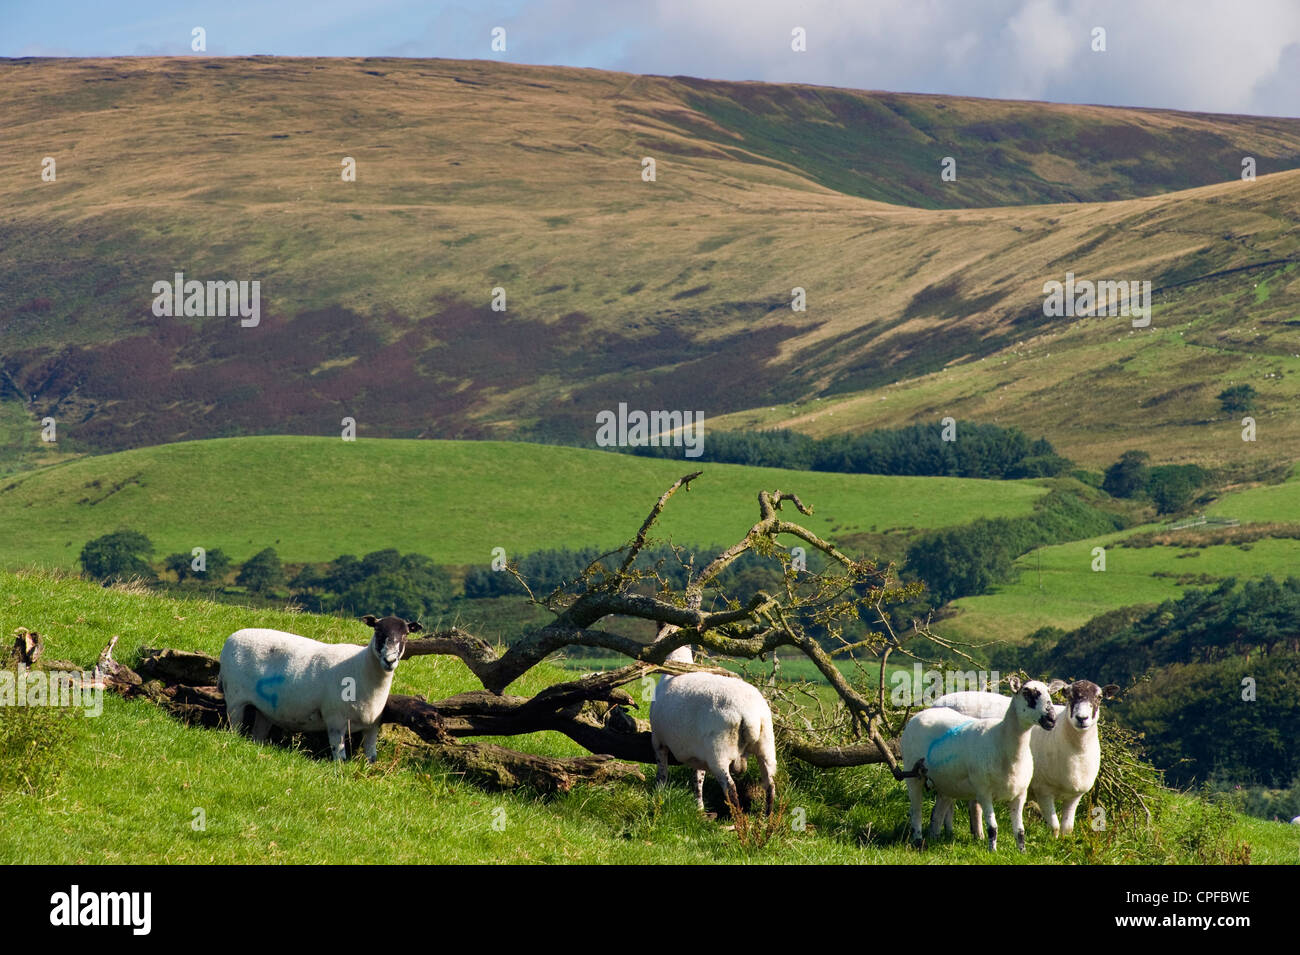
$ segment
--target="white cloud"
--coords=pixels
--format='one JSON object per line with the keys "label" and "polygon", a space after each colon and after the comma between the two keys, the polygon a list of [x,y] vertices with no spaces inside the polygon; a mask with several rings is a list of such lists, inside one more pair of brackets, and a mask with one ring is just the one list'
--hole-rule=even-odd
{"label": "white cloud", "polygon": [[[647,0],[634,4],[586,4],[571,0],[545,0],[523,7],[513,19],[512,51],[525,61],[589,65],[630,71],[822,84],[847,87],[1219,111],[1300,114],[1300,101],[1279,87],[1279,76],[1295,77],[1295,59],[1284,60],[1282,52],[1300,42],[1300,4],[1293,0],[1258,0],[1246,6],[1235,0],[1002,0],[974,3],[967,0],[803,0]],[[807,29],[808,53],[792,53],[788,43],[793,25]],[[1107,53],[1091,51],[1091,30],[1097,25],[1107,29]]]}

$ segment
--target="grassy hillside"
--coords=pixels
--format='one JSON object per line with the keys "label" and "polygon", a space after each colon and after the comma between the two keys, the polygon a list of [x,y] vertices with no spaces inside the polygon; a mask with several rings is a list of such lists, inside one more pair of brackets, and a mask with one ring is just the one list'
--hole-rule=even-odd
{"label": "grassy hillside", "polygon": [[[1148,450],[1158,463],[1202,463],[1252,473],[1293,460],[1300,437],[1300,272],[1292,262],[1197,281],[1153,293],[1152,327],[1134,330],[1123,318],[1099,318],[1070,322],[1046,319],[1029,309],[1021,316],[1015,341],[994,355],[956,357],[948,367],[914,377],[873,383],[872,387],[720,416],[714,426],[725,429],[786,427],[817,436],[954,416],[1020,428],[1031,434],[1047,436],[1061,453],[1100,470],[1128,450]],[[1224,414],[1215,396],[1226,387],[1246,382],[1260,393],[1255,443],[1241,441],[1241,415]],[[1163,241],[1155,231],[1146,234],[1153,243]],[[1183,226],[1169,223],[1176,234],[1183,234]]]}
{"label": "grassy hillside", "polygon": [[650,459],[599,451],[509,442],[416,441],[295,437],[258,437],[185,443],[84,458],[0,480],[0,524],[8,529],[2,561],[10,567],[34,564],[72,568],[85,541],[124,526],[149,534],[160,555],[199,546],[220,547],[239,561],[270,545],[289,561],[319,561],[391,547],[424,553],[444,564],[487,564],[498,545],[514,556],[544,548],[620,545],[633,537],[657,497],[678,478],[696,469],[705,471],[688,492],[677,495],[661,519],[659,533],[683,544],[731,544],[758,519],[757,492],[761,489],[794,491],[815,509],[806,526],[827,537],[893,529],[941,527],[975,517],[1027,514],[1046,489],[1035,482],[834,474]]}
{"label": "grassy hillside", "polygon": [[[99,718],[72,716],[43,725],[48,760],[42,784],[33,792],[21,784],[0,790],[0,862],[85,864],[107,862],[231,863],[266,862],[588,862],[667,863],[706,862],[933,863],[1168,862],[1219,861],[1244,841],[1254,862],[1294,862],[1294,835],[1286,826],[1236,816],[1182,796],[1159,801],[1156,827],[1095,833],[1085,827],[1074,838],[1054,843],[1044,824],[1027,812],[1029,852],[1024,857],[1004,846],[994,857],[965,839],[937,844],[921,855],[903,847],[907,792],[878,767],[814,773],[785,762],[778,783],[789,805],[807,810],[806,831],[782,830],[768,848],[755,853],[740,848],[733,833],[697,816],[683,770],[663,798],[655,797],[650,781],[583,788],[552,798],[485,792],[428,760],[391,729],[382,735],[376,767],[356,761],[341,767],[221,732],[186,728],[149,703],[108,698]],[[331,642],[365,640],[360,622],[134,594],[47,575],[0,573],[0,634],[23,624],[47,635],[49,657],[90,662],[113,634],[120,637],[118,656],[130,665],[142,643],[217,652],[228,632],[251,623],[282,627]],[[404,662],[396,673],[395,690],[438,698],[475,687],[459,660],[426,656]],[[574,745],[549,733],[512,739],[513,746],[556,755],[575,754]],[[544,666],[521,681],[520,692],[533,692],[562,674]],[[27,709],[14,709],[5,719],[31,716]],[[0,748],[0,773],[12,757]],[[194,828],[201,809],[205,828]]]}
{"label": "grassy hillside", "polygon": [[[1017,580],[996,586],[990,594],[961,598],[951,604],[957,613],[938,628],[982,641],[1003,639],[1017,644],[1026,635],[1045,625],[1071,630],[1103,612],[1135,604],[1154,604],[1176,598],[1190,587],[1207,587],[1229,577],[1245,580],[1270,575],[1280,579],[1300,573],[1300,540],[1288,535],[1293,528],[1284,525],[1300,513],[1300,474],[1293,474],[1286,483],[1249,488],[1223,495],[1205,510],[1210,514],[1241,520],[1242,540],[1211,544],[1198,530],[1168,531],[1167,524],[1138,526],[1108,535],[1040,548],[1016,560]],[[1092,571],[1093,547],[1106,548],[1106,571]],[[1154,546],[1125,546],[1125,541],[1157,535]]]}
{"label": "grassy hillside", "polygon": [[[945,625],[967,636],[1015,641],[1044,625],[1072,629],[1103,612],[1135,604],[1153,604],[1177,597],[1189,587],[1205,587],[1225,578],[1284,577],[1300,569],[1300,540],[1265,539],[1246,546],[1187,548],[1164,546],[1136,549],[1112,546],[1128,532],[1042,548],[1016,561],[1019,577],[1015,582],[995,587],[992,593],[953,601],[960,614]],[[1107,546],[1105,572],[1091,571],[1092,547]]]}
{"label": "grassy hillside", "polygon": [[1293,470],[1284,483],[1259,486],[1228,495],[1214,502],[1205,512],[1210,515],[1236,519],[1245,523],[1267,522],[1293,519],[1300,515],[1300,468]]}
{"label": "grassy hillside", "polygon": [[[742,414],[736,422],[843,431],[950,415],[1019,425],[1093,466],[1142,441],[1172,458],[1277,460],[1295,439],[1300,121],[741,84],[447,60],[128,59],[0,63],[0,99],[12,147],[0,161],[0,329],[6,340],[0,396],[34,436],[40,416],[57,417],[65,449],[111,449],[247,432],[333,433],[348,414],[373,436],[480,437],[526,429],[589,437],[594,412],[618,405]],[[1150,279],[1157,302],[1152,328],[1134,331],[1124,319],[1044,320],[1041,285],[1068,272],[1099,279]],[[152,316],[152,284],[182,269],[191,278],[261,280],[263,323]],[[1230,381],[1252,381],[1263,394],[1265,437],[1246,452],[1226,440],[1208,396]],[[59,178],[43,184],[35,158],[55,156]],[[1259,181],[1240,181],[1240,156],[1259,160]],[[940,182],[938,161],[958,157],[958,181]],[[808,290],[808,311],[788,310],[794,286]],[[357,182],[340,181],[340,160],[357,159]],[[507,289],[507,312],[487,307],[495,286]],[[642,157],[657,158],[656,182],[640,180]]]}

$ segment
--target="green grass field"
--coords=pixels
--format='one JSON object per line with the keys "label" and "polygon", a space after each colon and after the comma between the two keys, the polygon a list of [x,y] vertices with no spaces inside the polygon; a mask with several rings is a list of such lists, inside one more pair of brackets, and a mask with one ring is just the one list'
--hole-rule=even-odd
{"label": "green grass field", "polygon": [[1300,515],[1300,466],[1291,472],[1286,481],[1280,484],[1258,486],[1224,496],[1205,509],[1208,515],[1235,518],[1244,523],[1264,522],[1293,520]]}
{"label": "green grass field", "polygon": [[[982,641],[1003,640],[1018,644],[1024,636],[1045,625],[1073,629],[1104,612],[1135,604],[1155,604],[1179,597],[1187,588],[1213,586],[1219,579],[1234,577],[1240,580],[1268,575],[1281,578],[1300,572],[1300,540],[1268,538],[1242,546],[1124,548],[1115,545],[1119,540],[1149,527],[1039,549],[1017,560],[1018,580],[995,587],[991,593],[953,601],[960,614],[935,629]],[[1106,571],[1092,571],[1093,547],[1106,547]]]}
{"label": "green grass field", "polygon": [[0,480],[0,525],[7,529],[2,565],[74,568],[85,541],[124,526],[145,532],[155,544],[158,556],[199,546],[220,547],[239,561],[269,545],[290,562],[319,561],[391,547],[424,553],[443,564],[487,564],[499,545],[513,558],[535,549],[590,546],[615,547],[631,539],[659,495],[684,473],[704,470],[687,492],[678,492],[663,515],[658,534],[683,544],[726,545],[740,539],[758,518],[757,493],[760,489],[793,491],[815,510],[805,526],[825,536],[901,528],[933,528],[985,517],[1025,515],[1045,489],[1037,483],[802,472],[643,458],[600,451],[521,443],[363,439],[354,442],[312,437],[257,437],[182,443],[86,458]]}
{"label": "green grass field", "polygon": [[[995,857],[960,837],[918,853],[902,845],[907,805],[905,789],[878,767],[817,772],[785,761],[778,782],[787,807],[805,809],[808,828],[798,832],[786,824],[762,850],[745,849],[723,825],[697,816],[682,769],[662,797],[647,782],[584,786],[548,799],[525,792],[492,793],[468,784],[386,731],[375,767],[357,761],[340,766],[219,731],[186,728],[149,703],[108,698],[99,717],[70,716],[56,753],[61,776],[33,792],[19,785],[0,792],[0,863],[306,863],[584,862],[659,863],[724,862],[907,863],[1191,862],[1247,842],[1254,862],[1297,862],[1294,834],[1288,826],[1231,815],[1186,796],[1171,795],[1160,804],[1155,827],[1079,833],[1055,844],[1037,817],[1028,820],[1029,851],[1024,857],[1004,846]],[[47,635],[47,657],[89,663],[113,634],[120,637],[118,657],[130,665],[142,644],[217,652],[228,632],[253,623],[289,629],[327,641],[362,641],[367,635],[361,622],[135,594],[56,575],[0,573],[0,634],[25,625]],[[454,658],[419,657],[400,666],[393,689],[437,698],[474,687],[468,671]],[[550,733],[510,740],[514,747],[558,755],[577,754],[577,746]],[[561,678],[564,671],[542,666],[514,688],[526,693]]]}
{"label": "green grass field", "polygon": [[[1166,524],[1146,524],[1099,537],[1043,547],[1016,560],[1017,580],[996,586],[990,593],[952,601],[957,614],[936,626],[937,631],[972,640],[1020,643],[1024,636],[1045,625],[1072,630],[1097,615],[1124,606],[1159,603],[1177,598],[1190,587],[1206,587],[1231,576],[1240,580],[1271,575],[1280,579],[1300,572],[1300,539],[1268,538],[1242,544],[1198,547],[1167,544],[1140,548],[1117,546],[1125,539],[1164,529]],[[1226,494],[1205,509],[1208,515],[1238,518],[1243,524],[1287,522],[1300,513],[1300,473],[1298,469],[1282,484],[1258,486]],[[1106,571],[1092,570],[1094,546],[1106,548]]]}

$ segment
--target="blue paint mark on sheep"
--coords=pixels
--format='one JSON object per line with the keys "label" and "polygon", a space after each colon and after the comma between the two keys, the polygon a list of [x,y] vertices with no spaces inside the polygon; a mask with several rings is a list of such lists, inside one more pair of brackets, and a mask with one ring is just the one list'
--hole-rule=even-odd
{"label": "blue paint mark on sheep", "polygon": [[925,760],[926,767],[931,769],[944,764],[955,758],[955,753],[949,755],[947,759],[936,761],[934,757],[934,752],[939,745],[949,739],[959,734],[970,725],[974,723],[975,719],[970,719],[951,728],[932,742],[927,749]]}
{"label": "blue paint mark on sheep", "polygon": [[268,688],[277,686],[285,681],[285,675],[270,677],[266,677],[259,679],[255,685],[255,691],[260,698],[267,701],[272,709],[276,708],[278,704],[278,693],[267,693]]}

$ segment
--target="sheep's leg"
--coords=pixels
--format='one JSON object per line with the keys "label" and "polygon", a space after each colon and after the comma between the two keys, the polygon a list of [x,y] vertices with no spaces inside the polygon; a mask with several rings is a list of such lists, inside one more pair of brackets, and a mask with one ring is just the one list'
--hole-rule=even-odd
{"label": "sheep's leg", "polygon": [[703,787],[706,771],[701,769],[692,771],[692,787],[697,803],[697,807],[700,811],[704,811]]}
{"label": "sheep's leg", "polygon": [[1027,792],[1021,792],[1012,798],[1010,807],[1013,831],[1019,851],[1024,852],[1026,847],[1023,817],[1023,811],[1027,796]]}
{"label": "sheep's leg", "polygon": [[1036,793],[1035,797],[1038,803],[1044,819],[1052,830],[1055,837],[1060,835],[1061,824],[1057,817],[1055,800],[1054,796],[1043,793]]}
{"label": "sheep's leg", "polygon": [[1078,806],[1082,798],[1083,794],[1078,794],[1067,799],[1063,804],[1061,820],[1061,831],[1067,836],[1071,834],[1073,830],[1076,812]]}
{"label": "sheep's leg", "polygon": [[327,728],[333,761],[344,761],[346,758],[346,733],[344,728],[329,726]]}
{"label": "sheep's leg", "polygon": [[938,837],[946,819],[952,808],[953,800],[949,797],[937,794],[931,816],[929,834],[932,840]]}
{"label": "sheep's leg", "polygon": [[912,840],[915,847],[920,848],[922,844],[922,825],[924,794],[924,784],[921,778],[911,777],[906,780],[911,808],[911,819]]}
{"label": "sheep's leg", "polygon": [[760,738],[756,753],[764,786],[766,805],[766,815],[770,816],[774,813],[776,796],[775,779],[777,768],[776,750],[773,733],[769,724],[765,723]]}
{"label": "sheep's leg", "polygon": [[725,800],[731,807],[739,808],[739,798],[738,791],[730,771],[730,761],[724,758],[719,760],[715,758],[710,766],[710,770],[722,786]]}
{"label": "sheep's leg", "polygon": [[997,824],[994,812],[993,802],[991,796],[979,796],[979,802],[983,813],[987,820],[988,834],[988,847],[989,851],[996,851],[997,847]]}
{"label": "sheep's leg", "polygon": [[227,700],[227,718],[230,731],[237,734],[241,731],[245,711],[247,704],[243,702],[231,702]]}
{"label": "sheep's leg", "polygon": [[983,815],[979,802],[976,800],[972,800],[969,807],[970,827],[973,838],[977,841],[982,840],[984,834]]}
{"label": "sheep's leg", "polygon": [[776,766],[775,755],[765,753],[762,758],[760,766],[765,793],[766,807],[766,815],[770,816],[774,813],[776,795],[775,780]]}
{"label": "sheep's leg", "polygon": [[269,737],[273,724],[260,710],[254,709],[254,723],[252,731],[252,737],[254,741],[261,743],[266,742]]}
{"label": "sheep's leg", "polygon": [[380,728],[378,722],[376,724],[366,729],[363,738],[363,748],[368,761],[372,764],[376,762],[377,758],[377,740]]}
{"label": "sheep's leg", "polygon": [[656,786],[661,787],[666,786],[669,781],[669,753],[667,748],[656,741],[652,741],[652,746],[655,752],[657,764]]}

